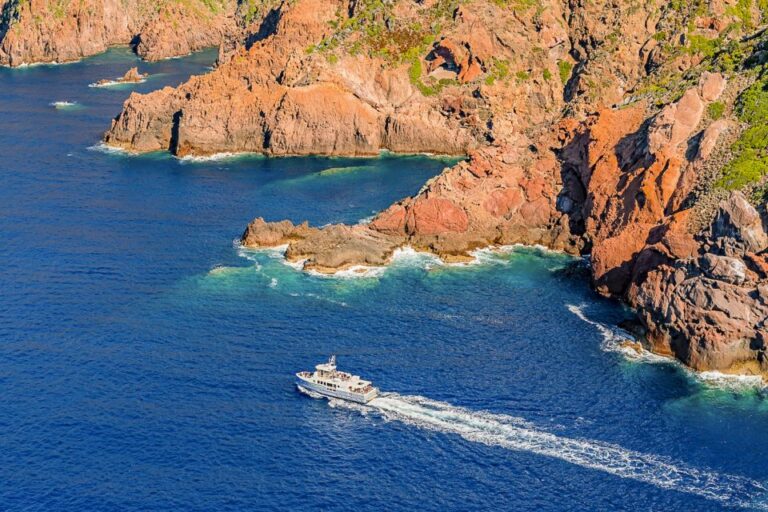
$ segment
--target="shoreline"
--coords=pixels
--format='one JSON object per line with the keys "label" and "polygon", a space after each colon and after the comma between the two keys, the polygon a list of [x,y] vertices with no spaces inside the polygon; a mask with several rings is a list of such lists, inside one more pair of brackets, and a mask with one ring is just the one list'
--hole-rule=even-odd
{"label": "shoreline", "polygon": [[[284,153],[277,154],[265,151],[220,151],[208,153],[202,153],[186,154],[181,156],[173,153],[168,149],[159,149],[148,151],[141,151],[133,149],[126,145],[111,143],[102,139],[97,145],[115,149],[136,156],[160,152],[165,153],[180,161],[188,163],[201,163],[251,157],[276,158],[300,158],[359,159],[379,158],[388,156],[399,157],[413,157],[418,156],[435,159],[445,158],[460,161],[470,158],[468,154],[445,153],[424,151],[418,152],[398,152],[384,148],[376,152],[368,153]],[[111,87],[115,85],[122,85],[137,82],[121,82],[113,84],[98,86],[89,83],[91,88],[104,87]]]}

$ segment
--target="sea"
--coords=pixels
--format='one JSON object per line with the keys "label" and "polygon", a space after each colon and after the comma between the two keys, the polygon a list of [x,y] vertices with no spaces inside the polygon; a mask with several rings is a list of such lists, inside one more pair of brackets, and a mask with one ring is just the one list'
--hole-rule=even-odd
{"label": "sea", "polygon": [[[755,379],[693,373],[671,361],[625,348],[629,335],[617,326],[633,313],[589,289],[588,261],[534,247],[500,247],[477,251],[471,264],[451,265],[408,248],[398,251],[391,266],[327,277],[302,272],[284,261],[282,250],[248,251],[237,242],[247,223],[256,217],[316,224],[364,222],[392,202],[412,194],[458,158],[383,154],[377,158],[267,157],[255,155],[220,155],[203,159],[178,159],[165,152],[137,155],[105,149],[99,141],[128,96],[182,83],[191,75],[211,72],[215,50],[155,63],[142,63],[125,47],[75,63],[0,70],[0,510],[7,511],[704,511],[768,509],[768,403],[763,385]],[[366,407],[307,395],[295,388],[294,374],[324,361],[335,353],[340,368],[372,380],[383,394]],[[151,76],[141,84],[88,87],[101,79],[118,77],[135,65]]]}

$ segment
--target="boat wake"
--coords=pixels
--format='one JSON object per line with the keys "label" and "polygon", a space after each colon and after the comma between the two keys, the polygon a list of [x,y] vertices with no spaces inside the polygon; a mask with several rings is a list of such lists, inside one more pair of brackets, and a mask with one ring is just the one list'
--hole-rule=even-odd
{"label": "boat wake", "polygon": [[768,510],[768,504],[756,502],[768,494],[768,488],[763,483],[744,477],[724,474],[692,467],[661,456],[633,451],[613,444],[592,440],[562,437],[540,429],[521,418],[498,414],[474,411],[418,396],[403,396],[392,392],[373,400],[366,406],[335,399],[329,401],[332,407],[342,407],[366,413],[376,412],[389,421],[398,421],[421,428],[458,435],[467,440],[511,450],[537,454],[565,461],[569,463],[657,486],[661,488],[695,495],[735,507]]}

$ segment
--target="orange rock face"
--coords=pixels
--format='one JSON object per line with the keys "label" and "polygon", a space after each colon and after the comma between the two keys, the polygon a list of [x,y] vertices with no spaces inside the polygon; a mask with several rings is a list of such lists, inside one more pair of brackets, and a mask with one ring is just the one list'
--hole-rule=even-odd
{"label": "orange rock face", "polygon": [[337,0],[302,0],[283,8],[272,33],[248,48],[241,48],[211,74],[194,78],[176,90],[166,89],[147,95],[132,95],[105,138],[107,143],[137,151],[168,149],[179,155],[212,153],[228,151],[261,152],[276,155],[309,154],[349,155],[371,155],[385,149],[400,152],[422,152],[461,154],[478,144],[478,134],[470,123],[456,115],[445,115],[438,110],[439,99],[421,95],[407,78],[407,66],[388,67],[380,60],[362,56],[347,56],[331,65],[326,58],[307,54],[306,48],[328,37],[341,5]]}
{"label": "orange rock face", "polygon": [[449,233],[462,233],[467,230],[469,223],[467,215],[464,210],[449,199],[441,198],[425,198],[417,201],[409,211],[406,220],[405,226],[406,232],[417,233],[428,236]]}

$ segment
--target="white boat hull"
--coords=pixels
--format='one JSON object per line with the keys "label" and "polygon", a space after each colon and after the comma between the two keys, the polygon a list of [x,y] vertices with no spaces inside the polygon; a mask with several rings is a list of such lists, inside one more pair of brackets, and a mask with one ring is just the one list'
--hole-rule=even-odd
{"label": "white boat hull", "polygon": [[358,403],[366,404],[378,396],[378,392],[376,388],[366,393],[355,393],[342,390],[333,390],[314,382],[299,375],[297,375],[296,385],[309,391],[331,398],[336,398]]}

